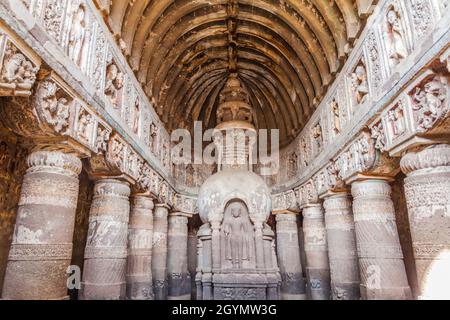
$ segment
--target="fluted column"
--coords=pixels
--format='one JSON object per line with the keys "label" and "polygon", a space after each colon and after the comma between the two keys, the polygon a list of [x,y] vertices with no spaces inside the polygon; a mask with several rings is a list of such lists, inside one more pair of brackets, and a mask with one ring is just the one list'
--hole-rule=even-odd
{"label": "fluted column", "polygon": [[302,267],[300,259],[300,252],[298,238],[297,218],[295,213],[289,212],[284,213],[279,213],[275,215],[276,221],[277,252],[278,256],[278,261],[282,280],[281,289],[281,298],[284,300],[303,300],[306,298],[305,285],[302,274]]}
{"label": "fluted column", "polygon": [[81,171],[82,163],[76,156],[56,151],[37,151],[30,154],[28,158],[28,169],[24,177],[18,207],[15,229],[8,259],[2,295],[2,299],[62,299],[67,298],[66,271],[70,263],[72,252],[72,242],[79,185],[78,175]]}
{"label": "fluted column", "polygon": [[147,195],[135,195],[133,198],[133,204],[131,208],[128,239],[128,251],[126,285],[126,293],[127,299],[134,300],[154,300],[151,264],[152,256],[153,228],[153,207],[154,209],[153,199]]}
{"label": "fluted column", "polygon": [[169,214],[168,229],[168,257],[167,261],[168,279],[168,300],[190,300],[191,296],[190,287],[190,276],[187,267],[188,254],[187,250],[188,234],[188,217],[180,212],[176,212]]}
{"label": "fluted column", "polygon": [[312,300],[326,300],[330,299],[330,275],[326,234],[323,210],[321,204],[308,204],[303,210],[303,228],[305,239],[305,249],[307,264],[307,279]]}
{"label": "fluted column", "polygon": [[394,206],[391,197],[391,188],[388,181],[376,178],[352,182],[353,208],[361,284],[361,295],[363,299],[406,299],[410,297],[410,289],[408,283],[395,220]]}
{"label": "fluted column", "polygon": [[330,266],[331,290],[333,300],[356,300],[360,298],[360,288],[358,264],[353,216],[352,211],[351,200],[346,192],[328,195],[324,198],[325,220],[328,248],[328,254]]}
{"label": "fluted column", "polygon": [[164,204],[156,204],[154,214],[154,223],[152,257],[152,266],[153,288],[155,300],[165,300],[167,297],[167,242],[168,220],[168,206]]}
{"label": "fluted column", "polygon": [[406,154],[401,161],[401,168],[407,176],[404,181],[405,194],[408,208],[410,227],[419,286],[419,294],[421,299],[450,299],[450,187],[450,145],[436,145],[420,151],[413,151]]}
{"label": "fluted column", "polygon": [[130,207],[129,202],[130,188],[128,183],[117,179],[101,179],[96,181],[94,189],[94,195],[90,211],[88,235],[85,251],[83,277],[80,298],[87,300],[109,300],[124,299],[126,291],[125,275],[126,269],[128,224]]}

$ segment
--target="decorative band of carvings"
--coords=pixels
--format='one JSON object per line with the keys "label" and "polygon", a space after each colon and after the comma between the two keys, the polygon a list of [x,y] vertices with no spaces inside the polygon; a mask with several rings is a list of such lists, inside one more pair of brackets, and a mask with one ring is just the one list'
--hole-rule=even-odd
{"label": "decorative band of carvings", "polygon": [[384,196],[388,199],[390,199],[391,192],[391,188],[388,182],[384,180],[378,179],[367,179],[369,180],[357,181],[353,182],[351,187],[353,198],[361,197],[363,199],[367,196]]}
{"label": "decorative band of carvings", "polygon": [[113,179],[103,179],[97,181],[94,188],[94,195],[100,196],[104,195],[106,196],[129,197],[131,191],[128,183],[124,181]]}
{"label": "decorative band of carvings", "polygon": [[400,165],[402,170],[405,174],[409,174],[417,170],[425,169],[430,168],[435,168],[439,167],[450,166],[450,145],[440,144],[442,145],[434,145],[423,150],[418,152],[411,151],[404,155],[401,160]]}
{"label": "decorative band of carvings", "polygon": [[82,163],[80,159],[74,155],[61,152],[57,151],[35,151],[29,155],[27,161],[28,165],[32,171],[40,170],[40,169],[49,167],[57,169],[62,169],[69,172],[66,174],[78,176],[81,172],[82,167]]}
{"label": "decorative band of carvings", "polygon": [[152,211],[154,208],[154,204],[153,199],[148,196],[140,195],[135,195],[133,199],[133,209],[136,210],[141,210],[144,212],[148,212],[149,215],[151,215]]}
{"label": "decorative band of carvings", "polygon": [[141,215],[131,214],[129,222],[129,228],[141,229],[145,229],[149,230],[153,229],[153,220],[152,216],[148,215]]}
{"label": "decorative band of carvings", "polygon": [[275,217],[276,221],[279,222],[291,222],[296,223],[297,219],[296,214],[294,213],[284,213],[280,214],[276,214]]}
{"label": "decorative band of carvings", "polygon": [[10,250],[8,259],[14,261],[27,260],[70,260],[72,255],[72,243],[62,243],[60,244],[12,244]]}
{"label": "decorative band of carvings", "polygon": [[127,256],[127,248],[125,247],[98,247],[86,246],[85,251],[85,258],[92,259],[97,258],[102,259],[100,258],[105,258],[125,259]]}
{"label": "decorative band of carvings", "polygon": [[354,216],[354,221],[355,223],[360,222],[368,222],[381,223],[394,222],[395,224],[395,217],[393,213],[394,212],[384,212],[380,213],[370,212],[368,213],[356,213]]}
{"label": "decorative band of carvings", "polygon": [[397,259],[403,259],[403,254],[399,245],[394,245],[372,244],[367,244],[357,243],[357,252],[359,258],[370,258],[381,259],[385,258],[390,259],[396,258]]}
{"label": "decorative band of carvings", "polygon": [[413,243],[413,245],[414,255],[416,259],[433,259],[440,255],[443,252],[447,252],[450,248],[450,243],[445,245],[440,244],[422,243]]}
{"label": "decorative band of carvings", "polygon": [[152,249],[151,247],[147,248],[134,248],[130,247],[128,251],[128,256],[151,256],[152,254]]}
{"label": "decorative band of carvings", "polygon": [[327,251],[327,247],[326,242],[323,242],[319,244],[305,244],[304,247],[306,252],[310,251],[319,252],[317,251],[322,251],[326,252]]}
{"label": "decorative band of carvings", "polygon": [[91,209],[91,213],[90,211],[91,216],[89,219],[90,223],[94,222],[113,223],[118,224],[116,223],[124,224],[128,226],[128,221],[129,223],[128,217],[125,213],[121,215],[108,215],[109,211],[107,210],[106,209],[104,214],[99,214],[98,210],[95,211]]}

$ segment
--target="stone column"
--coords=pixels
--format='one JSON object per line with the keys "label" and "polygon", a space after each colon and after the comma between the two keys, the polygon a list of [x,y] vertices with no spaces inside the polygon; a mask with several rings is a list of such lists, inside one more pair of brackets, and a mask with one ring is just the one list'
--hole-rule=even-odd
{"label": "stone column", "polygon": [[198,233],[199,240],[201,241],[201,249],[199,253],[202,262],[198,264],[201,265],[201,279],[199,273],[198,275],[201,281],[202,300],[213,300],[212,279],[212,231],[211,227],[209,223],[205,223],[199,228]]}
{"label": "stone column", "polygon": [[104,178],[96,181],[94,188],[94,195],[90,211],[88,235],[85,252],[82,287],[81,286],[80,298],[86,300],[116,300],[125,298],[126,288],[125,276],[126,270],[128,224],[130,207],[129,202],[130,188],[128,183],[120,180]]}
{"label": "stone column", "polygon": [[324,200],[325,220],[328,248],[328,254],[330,266],[331,290],[333,300],[358,300],[360,297],[360,286],[358,265],[358,261],[356,251],[356,245],[354,225],[351,202],[348,193],[344,192],[327,195]]}
{"label": "stone column", "polygon": [[330,299],[330,275],[326,234],[323,210],[321,204],[308,204],[303,210],[303,230],[305,238],[304,242],[307,264],[307,279],[312,300],[326,300]]}
{"label": "stone column", "polygon": [[167,246],[168,216],[168,206],[164,204],[156,204],[154,214],[154,228],[153,237],[152,260],[153,291],[154,292],[155,300],[166,300],[167,296]]}
{"label": "stone column", "polygon": [[352,182],[353,208],[361,285],[360,291],[362,299],[406,299],[411,296],[407,278],[395,220],[395,215],[393,203],[391,199],[391,188],[387,180],[375,178]]}
{"label": "stone column", "polygon": [[202,246],[202,242],[199,238],[197,241],[197,262],[195,279],[196,291],[196,300],[203,300],[202,276],[202,271],[203,267],[202,263],[203,257],[202,253],[203,249]]}
{"label": "stone column", "polygon": [[305,285],[302,274],[302,269],[300,257],[300,252],[298,240],[297,214],[290,212],[285,213],[279,213],[275,215],[276,219],[277,252],[280,271],[282,279],[281,290],[281,298],[284,300],[303,300],[306,298]]}
{"label": "stone column", "polygon": [[419,299],[450,299],[450,175],[450,145],[436,145],[420,151],[413,151],[406,154],[401,161],[401,168],[406,175],[404,187],[409,216],[409,220],[420,293]]}
{"label": "stone column", "polygon": [[153,199],[147,195],[135,195],[133,198],[133,204],[131,209],[128,236],[128,251],[126,284],[126,295],[128,300],[154,300],[151,264],[152,256],[153,228],[153,207],[154,209]]}
{"label": "stone column", "polygon": [[190,300],[191,295],[190,290],[190,278],[187,267],[187,259],[188,261],[187,253],[188,231],[188,217],[180,212],[176,212],[169,214],[168,229],[168,254],[167,259],[168,281],[168,300]]}
{"label": "stone column", "polygon": [[2,299],[67,299],[67,269],[70,264],[72,253],[72,243],[79,186],[78,176],[81,171],[82,166],[81,162],[76,156],[57,151],[35,151],[28,156],[28,168],[23,180],[14,233],[7,264],[2,295]]}

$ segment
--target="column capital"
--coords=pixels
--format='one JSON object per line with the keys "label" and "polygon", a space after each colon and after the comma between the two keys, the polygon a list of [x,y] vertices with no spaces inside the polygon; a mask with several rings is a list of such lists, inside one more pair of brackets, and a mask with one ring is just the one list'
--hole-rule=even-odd
{"label": "column capital", "polygon": [[400,161],[400,165],[403,172],[408,175],[416,171],[424,169],[431,169],[441,167],[446,167],[450,166],[450,145],[446,144],[435,144],[437,145],[428,146],[424,148],[418,149],[413,149],[406,152]]}
{"label": "column capital", "polygon": [[43,166],[46,167],[51,168],[58,172],[63,171],[70,175],[74,176],[78,176],[81,172],[82,166],[82,162],[76,155],[59,151],[50,151],[39,150],[31,152],[27,159],[27,163],[29,167],[28,171],[34,171],[35,167],[39,167]]}
{"label": "column capital", "polygon": [[165,203],[156,203],[155,205],[155,209],[158,208],[164,208],[168,210],[170,209],[170,206]]}
{"label": "column capital", "polygon": [[320,195],[320,199],[326,200],[324,199],[343,197],[347,197],[351,194],[350,190],[346,189],[343,189],[339,191],[328,190],[325,194]]}
{"label": "column capital", "polygon": [[283,215],[298,215],[299,213],[299,212],[286,209],[282,210],[273,210],[272,213],[275,217]]}

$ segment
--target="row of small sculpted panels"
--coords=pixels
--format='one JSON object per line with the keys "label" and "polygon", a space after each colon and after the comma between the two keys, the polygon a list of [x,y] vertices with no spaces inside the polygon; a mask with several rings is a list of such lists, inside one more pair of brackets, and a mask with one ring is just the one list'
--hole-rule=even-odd
{"label": "row of small sculpted panels", "polygon": [[[274,189],[279,190],[298,181],[304,181],[324,166],[326,158],[333,158],[351,141],[355,139],[361,130],[368,126],[378,149],[395,155],[399,154],[398,145],[412,136],[429,131],[447,116],[448,108],[448,27],[450,20],[448,13],[448,3],[444,1],[420,0],[422,1],[380,1],[342,70],[313,115],[295,141],[280,152],[280,174],[273,179]],[[416,77],[420,77],[420,81],[411,82]]]}

